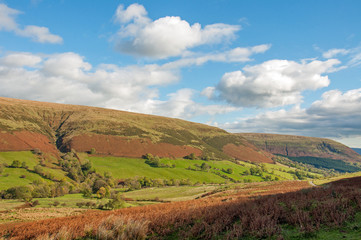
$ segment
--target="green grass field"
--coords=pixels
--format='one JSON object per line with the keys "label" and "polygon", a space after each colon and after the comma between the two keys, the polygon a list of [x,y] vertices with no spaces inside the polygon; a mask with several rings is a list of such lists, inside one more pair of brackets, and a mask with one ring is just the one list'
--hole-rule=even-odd
{"label": "green grass field", "polygon": [[35,166],[39,164],[39,160],[36,155],[29,151],[19,151],[15,152],[0,152],[0,163],[4,163],[8,165],[11,165],[13,161],[17,160],[21,162],[19,163],[25,162],[29,169],[33,170]]}
{"label": "green grass field", "polygon": [[[161,163],[171,165],[175,164],[175,168],[162,168],[152,167],[145,163],[144,159],[112,157],[96,157],[92,156],[87,158],[92,162],[94,168],[100,173],[109,172],[115,178],[123,179],[137,177],[142,177],[144,176],[155,179],[190,179],[192,183],[200,182],[201,183],[223,183],[227,180],[213,173],[214,171],[237,180],[264,181],[260,176],[243,175],[244,172],[255,165],[249,163],[243,162],[240,164],[235,164],[234,162],[226,161],[205,161],[199,160],[177,159],[173,160],[169,159],[160,159]],[[272,174],[268,173],[264,173],[265,176],[269,175],[274,178],[277,177],[281,180],[290,180],[294,179],[292,174],[286,173],[279,170],[281,168],[289,170],[285,167],[267,163],[266,168],[275,172]],[[208,171],[196,171],[186,169],[189,167],[196,170],[195,164],[202,165],[202,163],[206,163],[212,168]],[[229,174],[222,171],[222,169],[227,169],[232,167],[233,173]]]}
{"label": "green grass field", "polygon": [[126,192],[122,195],[127,198],[131,198],[135,200],[153,200],[157,198],[160,200],[169,201],[179,201],[190,200],[195,198],[205,193],[210,192],[218,188],[218,186],[210,185],[204,186],[180,186],[176,187],[176,186],[157,188],[147,188],[130,192]]}
{"label": "green grass field", "polygon": [[[51,182],[50,180],[47,180],[43,178],[37,174],[29,172],[25,169],[17,168],[5,168],[2,174],[0,174],[0,190],[4,190],[13,187],[20,186],[24,186],[29,184],[36,180],[41,180]],[[22,179],[21,176],[26,176]]]}

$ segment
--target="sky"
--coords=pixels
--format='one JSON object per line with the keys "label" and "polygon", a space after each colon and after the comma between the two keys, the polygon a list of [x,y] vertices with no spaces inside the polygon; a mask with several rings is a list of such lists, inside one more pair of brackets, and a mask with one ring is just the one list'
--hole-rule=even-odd
{"label": "sky", "polygon": [[361,0],[272,0],[189,0],[177,1],[145,0],[141,1],[33,0],[0,0],[0,96],[41,101],[102,107],[183,119],[219,127],[231,132],[254,132],[286,134],[331,138],[353,147],[361,147]]}

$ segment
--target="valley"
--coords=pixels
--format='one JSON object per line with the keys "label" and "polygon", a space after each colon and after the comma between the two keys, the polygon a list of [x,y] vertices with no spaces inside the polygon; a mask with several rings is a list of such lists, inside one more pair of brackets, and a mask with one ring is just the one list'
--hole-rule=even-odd
{"label": "valley", "polygon": [[[201,239],[217,236],[222,239],[230,239],[242,236],[252,239],[295,235],[305,237],[310,234],[323,234],[327,226],[338,227],[359,216],[359,202],[353,202],[358,195],[356,183],[361,175],[361,156],[353,150],[337,142],[326,139],[295,136],[266,134],[233,134],[218,128],[182,120],[92,107],[47,103],[5,98],[0,99],[0,235],[6,239],[35,239],[39,236],[50,238],[60,234],[71,234],[71,239],[93,239],[99,232],[101,221],[129,221],[140,227],[129,231],[139,231],[140,239],[163,239],[182,238]],[[319,207],[326,212],[315,222],[319,213],[315,211],[313,198],[319,199]],[[337,214],[337,220],[331,220],[331,208],[335,210],[341,202],[345,204]],[[351,183],[350,194],[338,186],[347,183]],[[337,197],[330,198],[331,203],[322,195],[331,196],[336,191]],[[316,216],[308,220],[305,211]],[[300,221],[306,221],[306,225],[298,226]],[[295,201],[299,198],[304,199],[301,204]],[[256,214],[256,218],[252,220],[248,216]],[[350,217],[341,215],[346,211]],[[355,179],[343,182],[345,178]],[[118,219],[119,215],[127,217]]]}

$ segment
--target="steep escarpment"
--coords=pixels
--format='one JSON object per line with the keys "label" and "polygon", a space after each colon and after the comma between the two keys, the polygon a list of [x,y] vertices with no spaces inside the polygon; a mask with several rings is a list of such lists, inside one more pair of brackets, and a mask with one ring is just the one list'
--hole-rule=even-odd
{"label": "steep escarpment", "polygon": [[28,150],[38,148],[46,152],[54,152],[58,151],[66,152],[72,149],[81,152],[89,151],[94,147],[98,154],[117,156],[140,157],[146,153],[167,157],[182,157],[193,153],[199,156],[206,156],[216,159],[235,159],[258,162],[273,162],[268,154],[259,149],[240,136],[236,136],[218,128],[177,119],[107,109],[92,107],[49,103],[5,98],[0,98],[0,130],[1,136],[0,151]]}
{"label": "steep escarpment", "polygon": [[292,157],[312,157],[316,158],[340,160],[347,162],[355,163],[357,162],[361,163],[361,155],[360,155],[350,148],[338,142],[329,139],[299,136],[287,135],[270,134],[256,133],[242,133],[237,135],[245,138],[252,143],[263,150],[275,154],[287,156]]}

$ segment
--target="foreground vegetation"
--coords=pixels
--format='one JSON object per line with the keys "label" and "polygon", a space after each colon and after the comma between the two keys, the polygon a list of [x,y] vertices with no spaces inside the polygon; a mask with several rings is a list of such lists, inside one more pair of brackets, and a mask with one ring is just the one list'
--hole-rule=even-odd
{"label": "foreground vegetation", "polygon": [[[95,212],[84,215],[59,219],[45,220],[40,222],[22,223],[11,225],[0,225],[0,233],[6,238],[29,239],[43,237],[67,236],[62,239],[113,239],[122,235],[126,239],[259,239],[326,239],[332,236],[356,236],[360,232],[361,194],[361,177],[335,182],[323,187],[310,188],[301,181],[277,183],[269,183],[265,185],[256,185],[251,188],[237,188],[219,192],[205,196],[197,200],[153,205],[125,209],[109,212]],[[255,198],[244,197],[245,195],[252,196],[251,191],[257,191],[264,196]],[[289,192],[297,189],[302,191]]]}

